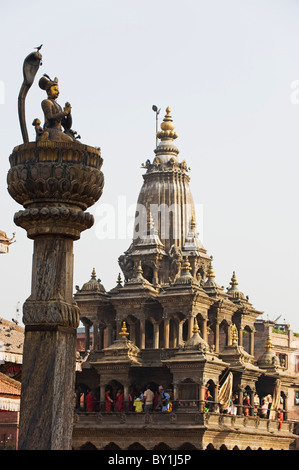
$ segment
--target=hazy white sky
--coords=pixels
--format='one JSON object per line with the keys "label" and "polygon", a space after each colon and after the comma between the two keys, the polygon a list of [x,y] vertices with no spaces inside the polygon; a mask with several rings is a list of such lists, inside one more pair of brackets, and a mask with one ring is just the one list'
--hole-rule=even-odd
{"label": "hazy white sky", "polygon": [[[295,87],[299,76],[299,3],[295,0],[158,0],[102,0],[26,1],[0,2],[1,29],[0,34],[1,63],[0,72],[0,143],[1,147],[0,192],[1,207],[0,228],[10,236],[15,231],[17,242],[10,247],[10,254],[1,256],[1,279],[0,316],[10,319],[15,316],[17,304],[21,305],[30,294],[33,241],[28,239],[24,230],[13,225],[13,214],[22,208],[8,195],[6,181],[9,164],[8,158],[14,146],[22,143],[17,111],[17,99],[22,80],[23,59],[42,43],[43,64],[26,99],[27,125],[31,140],[35,140],[32,119],[43,115],[39,105],[45,94],[38,86],[38,79],[44,73],[59,78],[60,90],[59,103],[72,102],[73,127],[82,137],[81,142],[101,147],[104,160],[105,187],[102,199],[88,211],[95,215],[95,226],[82,234],[81,239],[74,244],[75,261],[74,284],[81,285],[89,279],[93,266],[107,290],[115,286],[119,270],[117,259],[129,246],[131,238],[132,215],[143,180],[141,164],[154,157],[155,137],[155,115],[151,108],[154,103],[161,109],[161,120],[169,104],[179,137],[176,142],[182,159],[191,167],[191,189],[200,214],[197,224],[201,239],[209,254],[213,256],[217,283],[227,287],[234,269],[241,289],[258,310],[264,311],[263,318],[275,319],[279,315],[299,333],[298,288],[299,240],[298,203],[299,107]],[[102,204],[109,204],[115,212],[115,235],[109,239],[99,239],[100,213]]]}

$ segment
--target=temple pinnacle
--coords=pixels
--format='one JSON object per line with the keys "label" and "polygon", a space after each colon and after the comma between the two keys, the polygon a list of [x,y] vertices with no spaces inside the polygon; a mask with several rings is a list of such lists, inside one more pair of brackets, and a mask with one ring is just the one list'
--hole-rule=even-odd
{"label": "temple pinnacle", "polygon": [[233,271],[233,273],[230,284],[232,287],[235,286],[239,285],[238,284],[237,279],[235,273],[235,271]]}
{"label": "temple pinnacle", "polygon": [[171,114],[171,110],[169,106],[166,109],[166,114],[160,126],[162,130],[158,132],[157,133],[157,137],[161,140],[173,140],[177,138],[178,134],[174,131],[175,125],[173,122]]}
{"label": "temple pinnacle", "polygon": [[126,323],[127,322],[123,321],[122,327],[120,332],[119,333],[120,336],[124,339],[129,336],[129,334],[127,330]]}
{"label": "temple pinnacle", "polygon": [[211,263],[210,263],[208,271],[207,276],[208,279],[212,279],[216,277],[213,269],[212,262],[211,260]]}

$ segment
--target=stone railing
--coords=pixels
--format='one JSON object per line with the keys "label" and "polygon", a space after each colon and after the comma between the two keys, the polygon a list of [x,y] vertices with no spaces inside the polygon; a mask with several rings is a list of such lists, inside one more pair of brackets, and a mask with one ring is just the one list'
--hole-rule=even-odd
{"label": "stone railing", "polygon": [[131,427],[135,428],[147,426],[150,427],[161,426],[180,427],[203,426],[237,429],[242,428],[252,432],[271,432],[269,433],[283,432],[292,433],[294,425],[291,421],[285,421],[280,424],[277,420],[264,419],[257,417],[249,417],[233,415],[206,412],[204,413],[193,411],[185,412],[180,411],[176,412],[154,412],[150,413],[120,412],[103,413],[97,412],[90,413],[82,412],[74,413],[74,427],[95,428]]}

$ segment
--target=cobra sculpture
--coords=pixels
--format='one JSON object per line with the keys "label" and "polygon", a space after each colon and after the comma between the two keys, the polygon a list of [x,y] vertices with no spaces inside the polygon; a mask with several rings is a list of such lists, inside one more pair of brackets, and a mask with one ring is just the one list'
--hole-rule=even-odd
{"label": "cobra sculpture", "polygon": [[27,130],[25,114],[25,100],[28,92],[33,82],[37,72],[41,64],[42,56],[39,51],[40,48],[37,48],[38,50],[29,54],[24,60],[23,69],[23,73],[24,79],[19,93],[18,100],[18,106],[19,120],[24,144],[25,143],[29,142],[28,132]]}

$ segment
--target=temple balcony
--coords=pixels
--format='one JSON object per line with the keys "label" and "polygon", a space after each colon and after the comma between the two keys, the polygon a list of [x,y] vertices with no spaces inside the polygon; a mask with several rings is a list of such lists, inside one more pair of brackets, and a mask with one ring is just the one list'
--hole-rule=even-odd
{"label": "temple balcony", "polygon": [[249,448],[253,450],[286,450],[295,446],[295,440],[297,436],[293,434],[294,425],[292,421],[279,421],[250,416],[222,414],[211,412],[201,412],[191,409],[187,410],[178,410],[174,412],[153,412],[149,413],[123,412],[119,413],[115,412],[108,413],[94,412],[90,413],[82,412],[74,413],[73,436],[73,448],[78,449],[87,443],[91,443],[97,449],[102,450],[109,447],[112,442],[118,442],[119,449],[127,450],[129,446],[136,445],[136,442],[146,450],[150,450],[163,443],[170,449],[176,450],[186,441],[192,450],[219,449],[225,445],[228,450],[244,450]]}

